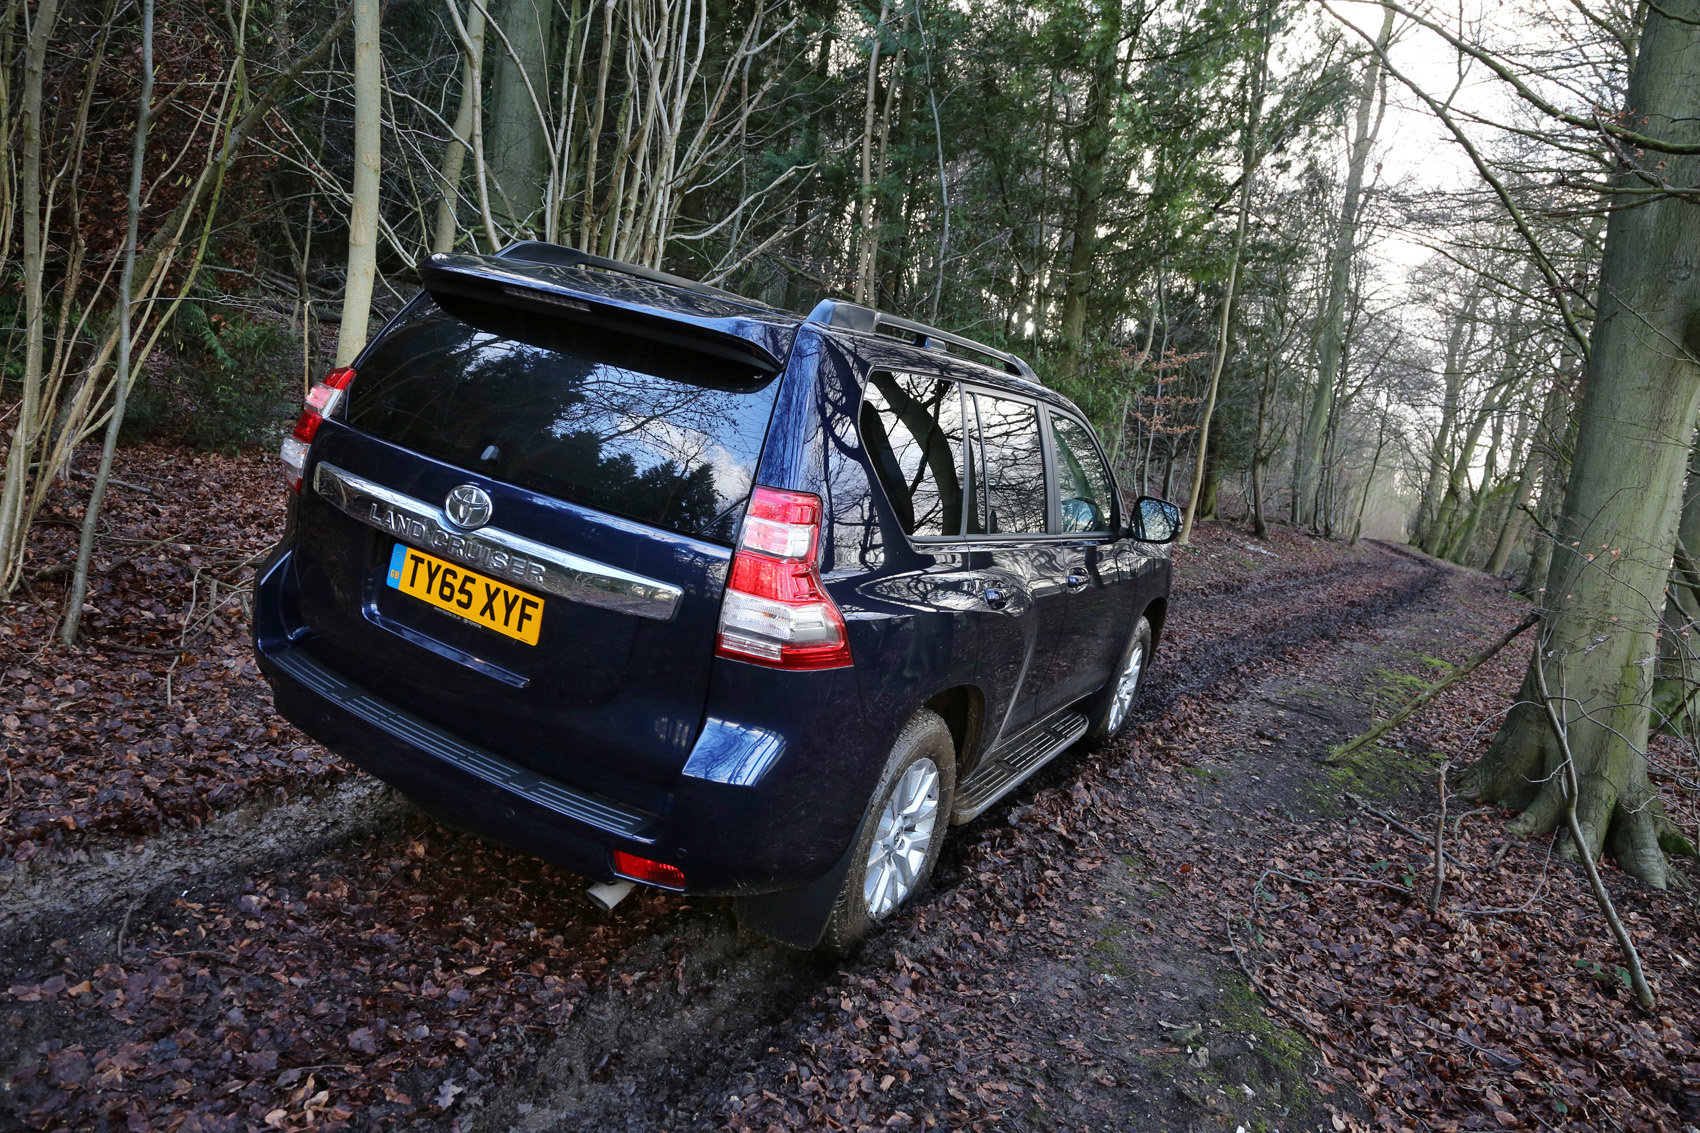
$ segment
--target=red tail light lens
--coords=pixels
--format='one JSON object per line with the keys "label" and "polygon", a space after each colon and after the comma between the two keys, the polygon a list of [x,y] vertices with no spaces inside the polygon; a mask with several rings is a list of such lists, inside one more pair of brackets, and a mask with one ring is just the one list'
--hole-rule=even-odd
{"label": "red tail light lens", "polygon": [[756,487],[742,527],[722,607],[716,653],[722,656],[777,668],[803,670],[834,668],[852,664],[843,617],[823,588],[818,569],[821,501],[812,494]]}
{"label": "red tail light lens", "polygon": [[286,470],[286,484],[292,493],[300,493],[308,451],[322,421],[335,413],[357,372],[350,366],[331,370],[321,382],[315,384],[306,397],[305,404],[290,437],[284,441],[280,454]]}
{"label": "red tail light lens", "polygon": [[683,890],[685,886],[685,878],[681,869],[674,865],[649,860],[618,850],[613,852],[614,871],[622,877],[670,889]]}

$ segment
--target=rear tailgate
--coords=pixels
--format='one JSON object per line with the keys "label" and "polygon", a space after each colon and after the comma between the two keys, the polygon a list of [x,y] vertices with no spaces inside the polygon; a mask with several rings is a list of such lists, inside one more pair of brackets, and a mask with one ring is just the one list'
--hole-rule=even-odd
{"label": "rear tailgate", "polygon": [[[298,516],[297,564],[301,611],[315,655],[373,693],[542,774],[654,809],[661,806],[700,726],[731,542],[752,483],[779,382],[757,352],[746,363],[717,340],[708,351],[693,350],[690,324],[648,337],[632,333],[629,318],[617,327],[520,303],[474,301],[463,272],[455,287],[415,301],[358,362],[344,418],[327,421],[314,444]],[[561,270],[549,282],[597,310],[598,285]]]}

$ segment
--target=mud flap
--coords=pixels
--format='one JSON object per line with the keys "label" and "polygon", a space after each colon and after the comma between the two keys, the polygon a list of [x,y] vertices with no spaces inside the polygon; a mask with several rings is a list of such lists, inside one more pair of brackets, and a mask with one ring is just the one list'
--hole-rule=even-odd
{"label": "mud flap", "polygon": [[735,914],[740,925],[798,949],[811,950],[818,945],[828,923],[860,842],[859,833],[836,864],[816,881],[798,888],[772,893],[738,897],[734,902]]}

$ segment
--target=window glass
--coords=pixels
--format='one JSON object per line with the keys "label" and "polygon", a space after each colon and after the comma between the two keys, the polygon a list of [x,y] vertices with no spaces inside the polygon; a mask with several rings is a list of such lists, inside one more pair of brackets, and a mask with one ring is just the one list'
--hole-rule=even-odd
{"label": "window glass", "polygon": [[1056,459],[1059,488],[1061,530],[1066,533],[1102,532],[1110,530],[1114,498],[1112,482],[1086,428],[1073,419],[1053,414],[1051,420],[1056,449]]}
{"label": "window glass", "polygon": [[1037,413],[1033,406],[984,394],[975,394],[984,456],[988,531],[994,534],[1037,534],[1046,532],[1046,480]]}
{"label": "window glass", "polygon": [[884,489],[906,533],[918,537],[958,536],[962,533],[964,488],[962,398],[955,382],[914,375],[874,373],[868,381],[861,417],[862,439]]}
{"label": "window glass", "polygon": [[967,503],[965,511],[966,533],[970,535],[987,535],[985,478],[982,471],[985,466],[984,447],[981,438],[977,400],[971,395],[964,397],[964,408],[967,418],[968,467],[967,472]]}
{"label": "window glass", "polygon": [[350,390],[348,424],[431,457],[541,493],[684,533],[729,542],[736,517],[750,491],[779,382],[711,356],[557,317],[445,296],[413,307],[365,356]]}

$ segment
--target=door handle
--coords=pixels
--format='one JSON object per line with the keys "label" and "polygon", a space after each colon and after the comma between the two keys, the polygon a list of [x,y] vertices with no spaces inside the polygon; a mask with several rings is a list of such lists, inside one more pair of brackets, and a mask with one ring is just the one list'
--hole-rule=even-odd
{"label": "door handle", "polygon": [[990,608],[1000,610],[1007,606],[1009,599],[1008,592],[1002,588],[988,587],[982,591],[982,598]]}
{"label": "door handle", "polygon": [[1076,572],[1071,572],[1065,579],[1066,585],[1071,589],[1078,589],[1086,585],[1090,580],[1089,576]]}

